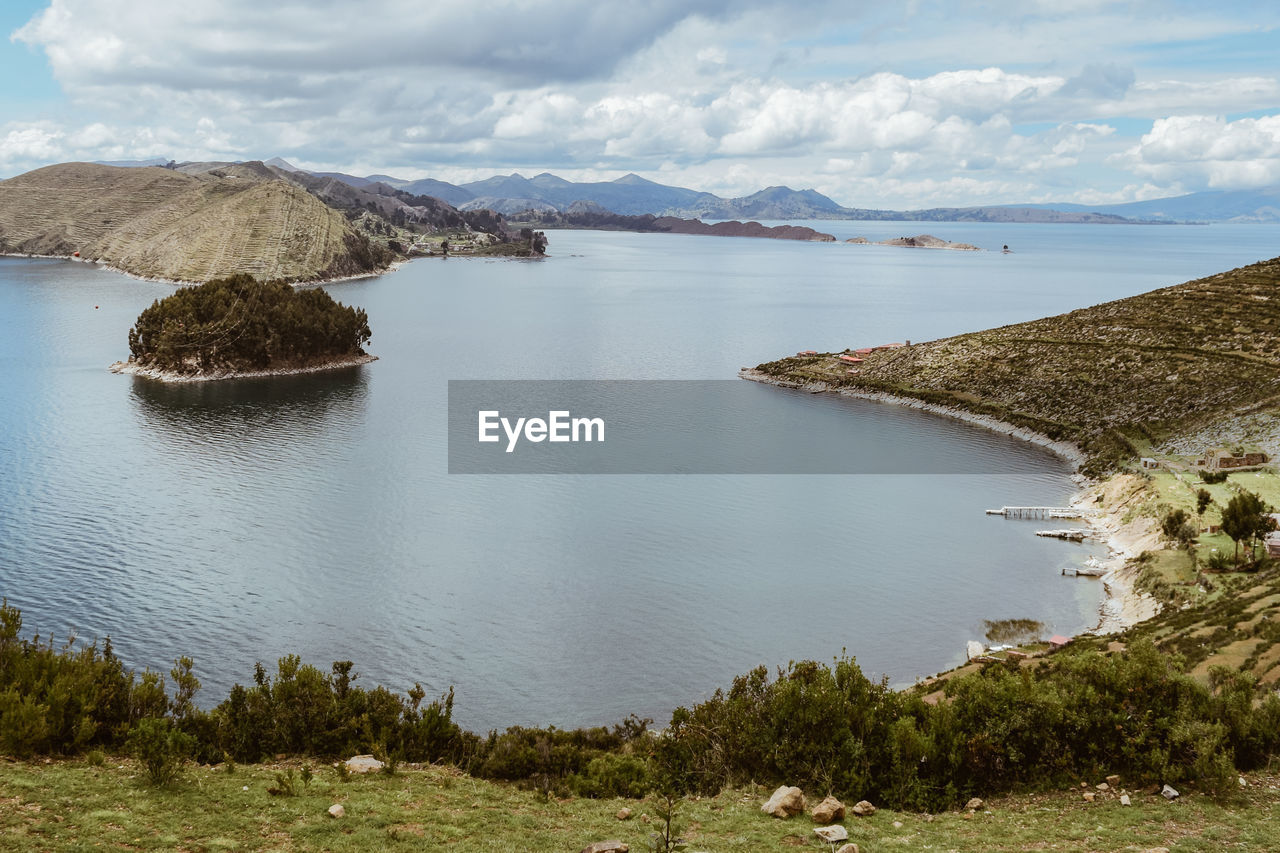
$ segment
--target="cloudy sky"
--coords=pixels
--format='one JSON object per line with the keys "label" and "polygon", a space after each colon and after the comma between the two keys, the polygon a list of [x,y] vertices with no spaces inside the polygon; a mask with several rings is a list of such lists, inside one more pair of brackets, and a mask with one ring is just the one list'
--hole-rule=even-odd
{"label": "cloudy sky", "polygon": [[1273,2],[1109,2],[1105,0],[1009,0],[861,2],[529,0],[312,0],[4,0],[0,22],[9,37],[0,44],[0,177],[65,160],[285,158],[307,168],[467,181],[500,173],[549,171],[573,179],[613,179],[627,172],[725,195],[740,195],[774,184],[816,189],[851,207],[911,207],[1029,201],[1123,202],[1212,188],[1246,188],[1280,183],[1280,5]]}

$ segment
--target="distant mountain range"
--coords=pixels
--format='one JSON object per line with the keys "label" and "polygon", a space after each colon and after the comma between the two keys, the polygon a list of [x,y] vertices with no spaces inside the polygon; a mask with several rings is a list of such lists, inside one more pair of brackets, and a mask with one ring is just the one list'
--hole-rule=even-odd
{"label": "distant mountain range", "polygon": [[[573,182],[545,172],[528,179],[517,173],[457,185],[433,179],[407,180],[379,174],[361,177],[337,172],[312,172],[317,177],[330,178],[361,190],[379,184],[411,195],[436,197],[464,211],[486,209],[508,216],[531,210],[542,213],[567,212],[575,202],[591,202],[613,213],[630,216],[646,215],[723,220],[740,219],[794,220],[799,219],[1087,223],[1166,222],[1280,222],[1280,185],[1253,190],[1199,192],[1176,197],[1114,205],[1083,205],[1071,203],[1019,204],[903,210],[872,209],[845,207],[813,189],[796,190],[783,186],[769,187],[742,198],[724,198],[705,192],[662,184],[631,174],[606,182]],[[265,162],[286,172],[304,172],[278,157]],[[115,163],[110,165],[155,165],[157,160]]]}

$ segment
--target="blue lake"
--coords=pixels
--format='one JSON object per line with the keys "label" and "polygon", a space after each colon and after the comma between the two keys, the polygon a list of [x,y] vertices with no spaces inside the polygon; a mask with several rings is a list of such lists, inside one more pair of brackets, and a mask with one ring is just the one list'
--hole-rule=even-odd
{"label": "blue lake", "polygon": [[[795,352],[931,338],[1044,316],[1217,272],[1280,253],[1280,228],[1268,226],[1083,226],[814,222],[819,231],[875,239],[928,232],[1013,254],[598,232],[553,232],[547,261],[419,260],[387,276],[329,286],[336,298],[368,309],[377,363],[301,377],[168,386],[107,373],[106,365],[127,355],[126,333],[139,311],[172,289],[73,262],[0,259],[0,593],[23,610],[26,633],[110,637],[128,664],[167,670],[179,654],[193,655],[207,705],[252,676],[253,664],[296,652],[319,666],[350,658],[366,684],[458,691],[456,717],[468,728],[612,723],[633,712],[663,720],[674,706],[697,701],[755,665],[851,653],[870,672],[903,684],[961,662],[965,641],[981,637],[983,619],[1030,617],[1063,634],[1096,624],[1101,584],[1058,574],[1093,551],[1033,536],[1037,523],[986,518],[986,506],[1063,503],[1073,490],[1067,466],[1046,451],[969,425],[889,406],[761,388],[738,417],[794,421],[798,435],[819,422],[832,453],[851,452],[866,435],[972,461],[985,473],[835,476],[449,475],[445,434],[449,379],[733,379],[739,368]],[[829,432],[847,419],[848,440]]]}

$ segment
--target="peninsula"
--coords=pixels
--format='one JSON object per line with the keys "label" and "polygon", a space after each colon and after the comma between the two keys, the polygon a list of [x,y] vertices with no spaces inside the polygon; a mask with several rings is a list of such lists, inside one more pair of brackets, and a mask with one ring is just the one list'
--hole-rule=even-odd
{"label": "peninsula", "polygon": [[[1219,274],[1048,318],[901,347],[871,348],[859,342],[841,352],[792,356],[759,365],[754,372],[770,380],[903,398],[994,418],[1080,447],[1087,473],[1101,474],[1139,456],[1153,444],[1210,441],[1224,423],[1277,404],[1280,393],[1280,257]],[[1280,439],[1264,436],[1279,451]]]}
{"label": "peninsula", "polygon": [[512,215],[513,225],[535,228],[604,230],[782,239],[815,242],[835,242],[835,236],[807,227],[787,225],[767,226],[755,221],[725,221],[708,224],[700,220],[648,214],[628,215],[614,213],[592,202],[576,202],[565,211],[529,209]]}
{"label": "peninsula", "polygon": [[[1207,684],[1216,665],[1228,665],[1249,675],[1263,692],[1280,684],[1280,576],[1272,553],[1280,548],[1280,533],[1263,543],[1280,502],[1280,477],[1271,465],[1280,454],[1280,257],[1170,287],[1044,319],[922,343],[860,346],[826,354],[808,350],[742,371],[746,379],[904,404],[972,421],[1050,446],[1094,478],[1073,502],[1113,553],[1102,565],[1109,594],[1097,632],[1121,632],[1122,641],[1144,638],[1182,657],[1192,676]],[[1107,640],[1089,639],[1089,647],[1106,652]]]}
{"label": "peninsula", "polygon": [[190,163],[131,168],[85,163],[66,163],[42,168],[0,182],[0,254],[50,256],[97,262],[137,277],[192,284],[235,273],[291,283],[316,282],[381,273],[413,254],[431,254],[440,243],[452,243],[452,254],[538,256],[546,243],[536,234],[511,230],[501,216],[490,211],[461,211],[436,198],[418,196],[377,183],[359,189],[333,179],[252,161],[243,163]]}

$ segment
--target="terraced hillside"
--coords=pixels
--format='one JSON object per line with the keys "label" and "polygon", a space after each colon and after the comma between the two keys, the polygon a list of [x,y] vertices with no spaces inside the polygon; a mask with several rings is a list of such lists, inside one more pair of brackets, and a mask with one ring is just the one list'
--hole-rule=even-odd
{"label": "terraced hillside", "polygon": [[187,174],[161,168],[123,168],[71,162],[43,168],[0,182],[0,251],[52,255],[73,255],[106,263],[136,275],[193,282],[235,273],[249,273],[259,278],[304,281],[381,271],[393,257],[351,226],[345,216],[299,186],[252,170],[234,174]]}
{"label": "terraced hillside", "polygon": [[795,356],[760,365],[756,370],[776,381],[887,393],[995,417],[1079,445],[1091,458],[1090,468],[1100,471],[1137,452],[1139,445],[1196,433],[1245,413],[1274,408],[1280,400],[1280,264],[1280,257],[1190,282],[1040,320],[893,349]]}

